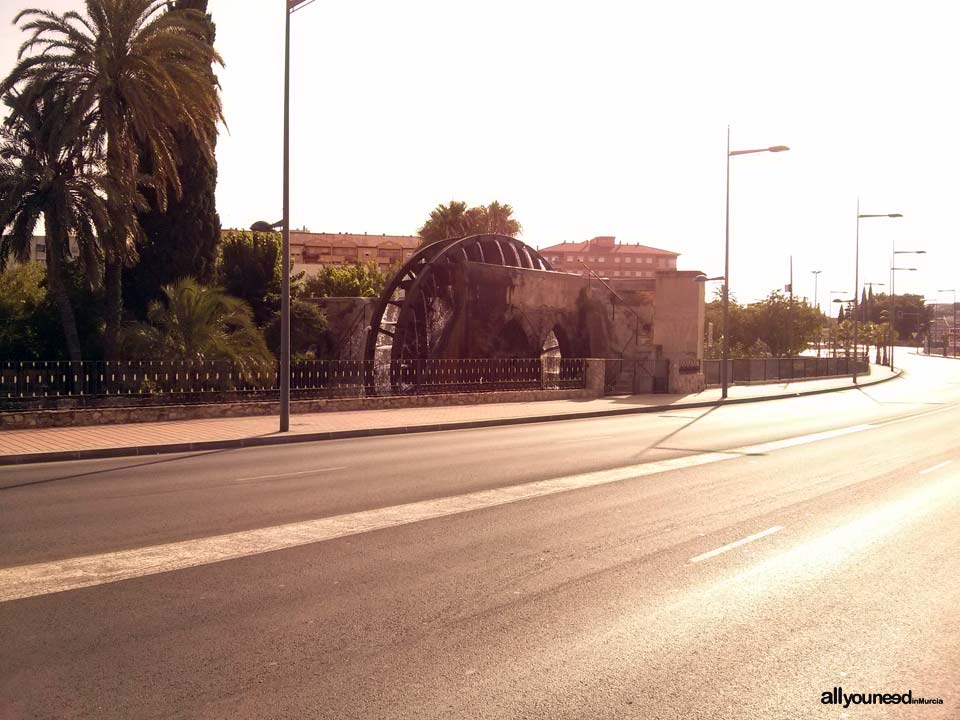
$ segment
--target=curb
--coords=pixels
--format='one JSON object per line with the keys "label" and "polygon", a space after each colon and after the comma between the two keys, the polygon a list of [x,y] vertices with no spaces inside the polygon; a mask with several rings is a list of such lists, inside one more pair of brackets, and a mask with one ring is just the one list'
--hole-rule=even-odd
{"label": "curb", "polygon": [[884,383],[900,377],[904,373],[901,368],[893,375],[853,386],[791,392],[774,395],[649,406],[546,415],[393,427],[307,433],[292,435],[257,437],[129,447],[66,451],[57,451],[0,456],[0,466],[139,456],[271,446],[310,442],[380,436],[397,435],[562,421],[661,412],[680,409],[715,407],[786,399],[852,390]]}

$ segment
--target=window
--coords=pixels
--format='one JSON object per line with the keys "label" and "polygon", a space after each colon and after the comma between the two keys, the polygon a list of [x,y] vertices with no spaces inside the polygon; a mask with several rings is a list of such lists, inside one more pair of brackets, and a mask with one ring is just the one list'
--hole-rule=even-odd
{"label": "window", "polygon": [[603,256],[601,256],[597,258],[598,262],[603,263],[605,262],[605,257]]}
{"label": "window", "polygon": [[653,262],[653,258],[651,257],[647,257],[646,256],[645,261],[648,264],[652,264]]}
{"label": "window", "polygon": [[632,258],[628,256],[624,258],[624,262],[626,263],[630,263],[632,262]]}
{"label": "window", "polygon": [[35,251],[38,253],[45,253],[45,244],[41,243],[37,243],[35,247]]}

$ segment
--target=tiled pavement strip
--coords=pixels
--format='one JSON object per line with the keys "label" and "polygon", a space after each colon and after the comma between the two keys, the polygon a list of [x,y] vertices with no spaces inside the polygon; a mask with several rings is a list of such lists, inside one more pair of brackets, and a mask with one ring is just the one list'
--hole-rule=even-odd
{"label": "tiled pavement strip", "polygon": [[[317,413],[292,415],[290,433],[280,436],[275,416],[194,420],[5,431],[0,432],[0,464],[37,461],[46,454],[116,450],[118,456],[160,452],[158,446],[202,443],[250,441],[254,445],[259,440],[271,444],[282,437],[286,441],[321,439],[310,437],[330,433],[376,434],[418,429],[443,429],[435,426],[464,426],[475,423],[494,424],[523,421],[554,420],[586,413],[613,414],[681,408],[693,404],[710,404],[720,400],[720,389],[712,388],[700,393],[688,395],[653,395],[609,396],[592,400],[568,400]],[[732,401],[853,388],[851,379],[838,379],[730,387],[728,398]],[[872,366],[870,378],[863,378],[862,384],[879,382],[892,377],[886,368]]]}

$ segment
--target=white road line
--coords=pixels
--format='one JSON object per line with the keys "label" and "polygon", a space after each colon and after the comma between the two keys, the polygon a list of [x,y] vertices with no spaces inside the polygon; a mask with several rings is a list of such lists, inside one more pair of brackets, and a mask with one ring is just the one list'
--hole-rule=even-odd
{"label": "white road line", "polygon": [[564,441],[557,441],[550,443],[553,445],[572,444],[577,443],[587,442],[595,440],[612,438],[617,436],[608,434],[609,435],[594,436],[578,438]]}
{"label": "white road line", "polygon": [[337,467],[321,468],[287,473],[237,478],[231,482],[240,482],[289,477],[340,470],[346,469],[347,466],[341,466]]}
{"label": "white road line", "polygon": [[953,460],[948,460],[919,472],[920,475],[924,475],[936,471],[945,467],[951,464]]}
{"label": "white road line", "polygon": [[728,551],[757,540],[780,531],[785,526],[774,526],[765,530],[746,537],[690,559],[690,563],[698,563],[710,559]]}
{"label": "white road line", "polygon": [[868,424],[722,452],[713,452],[576,475],[331,517],[160,545],[10,568],[0,569],[0,602],[71,590],[235,559],[498,506],[521,501],[734,459],[744,455],[765,453],[781,447],[790,447],[868,429]]}

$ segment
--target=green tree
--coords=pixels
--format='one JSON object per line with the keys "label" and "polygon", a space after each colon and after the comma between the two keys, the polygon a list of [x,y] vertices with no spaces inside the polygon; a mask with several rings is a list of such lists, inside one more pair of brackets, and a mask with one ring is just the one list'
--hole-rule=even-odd
{"label": "green tree", "polygon": [[[776,357],[797,355],[817,341],[824,318],[818,310],[805,302],[790,303],[789,299],[778,291],[774,291],[765,300],[747,305],[741,305],[731,298],[728,311],[731,357],[751,356],[753,351],[768,353]],[[723,332],[722,313],[722,297],[718,297],[706,306],[705,323],[713,322],[715,334]],[[715,340],[712,356],[720,357],[721,340]]]}
{"label": "green tree", "polygon": [[314,276],[306,279],[303,294],[308,297],[377,297],[382,293],[387,281],[387,277],[374,262],[341,266],[325,266]]}
{"label": "green tree", "polygon": [[0,275],[0,360],[27,360],[39,358],[39,351],[43,340],[38,336],[38,324],[35,319],[45,302],[47,295],[44,285],[45,272],[41,264],[32,262],[7,267]]}
{"label": "green tree", "polygon": [[513,209],[510,205],[494,201],[488,205],[469,208],[465,202],[452,200],[448,205],[439,205],[433,210],[425,223],[418,231],[425,245],[449,238],[455,238],[484,233],[517,236],[522,230],[522,226],[513,216]]}
{"label": "green tree", "polygon": [[282,271],[281,262],[281,238],[279,233],[227,230],[221,245],[218,272],[219,282],[226,292],[247,302],[251,307],[258,326],[268,323],[279,309]]}
{"label": "green tree", "polygon": [[92,143],[104,149],[106,169],[113,185],[108,194],[109,232],[101,238],[105,261],[106,318],[108,354],[114,352],[122,314],[122,268],[134,255],[133,240],[141,235],[136,213],[142,207],[140,161],[145,159],[152,173],[150,183],[162,208],[166,205],[169,186],[179,196],[181,187],[177,166],[178,148],[175,134],[178,128],[188,128],[198,140],[198,150],[212,159],[214,146],[209,123],[223,120],[219,94],[209,81],[210,65],[223,62],[206,39],[207,25],[204,14],[192,9],[168,13],[166,0],[85,0],[85,15],[72,11],[61,14],[30,8],[19,13],[14,20],[30,35],[20,48],[17,65],[0,87],[0,94],[20,86],[28,105],[55,86],[76,100],[69,117],[74,124],[88,118]]}
{"label": "green tree", "polygon": [[241,300],[223,293],[219,288],[202,286],[191,278],[185,278],[163,289],[163,298],[150,304],[146,323],[137,322],[124,324],[120,338],[123,355],[130,359],[156,359],[172,361],[195,361],[200,362],[227,361],[233,363],[240,371],[249,372],[270,368],[274,360],[247,304]]}
{"label": "green tree", "polygon": [[[290,334],[291,338],[291,356],[320,356],[325,354],[328,342],[327,332],[328,324],[325,313],[313,303],[301,300],[292,300],[290,308],[291,312]],[[279,357],[281,332],[279,312],[269,324],[265,331],[266,341],[272,352]]]}
{"label": "green tree", "polygon": [[103,175],[96,170],[82,128],[69,120],[70,99],[62,92],[52,88],[46,94],[27,98],[11,90],[4,99],[12,113],[0,130],[0,234],[11,228],[0,240],[0,270],[4,267],[10,254],[21,263],[29,260],[34,230],[42,218],[45,229],[45,254],[49,292],[58,309],[69,359],[81,361],[82,353],[75,312],[68,293],[66,278],[71,257],[70,234],[74,235],[79,251],[79,260],[88,278],[95,282],[100,265],[98,236],[108,228],[106,204],[101,194],[102,189],[109,186]]}
{"label": "green tree", "polygon": [[[170,194],[165,208],[161,206],[156,193],[148,187],[142,190],[150,209],[140,213],[139,219],[142,235],[137,244],[138,262],[124,272],[124,307],[139,317],[143,317],[149,301],[159,296],[162,287],[182,277],[192,276],[202,283],[212,283],[215,279],[217,254],[221,231],[220,219],[216,209],[217,164],[214,156],[203,151],[196,137],[189,127],[179,126],[174,133],[178,153],[177,172],[181,186],[181,194]],[[178,12],[188,10],[204,13],[206,41],[213,47],[216,33],[211,17],[207,12],[207,0],[177,0],[171,11]],[[212,150],[216,144],[215,118],[208,118],[203,135],[212,139]],[[217,81],[210,67],[207,81],[215,88]],[[144,169],[149,173],[149,166],[145,158]]]}

